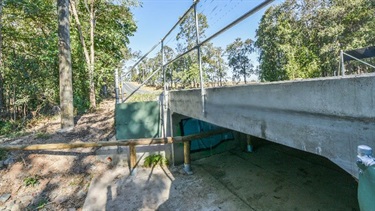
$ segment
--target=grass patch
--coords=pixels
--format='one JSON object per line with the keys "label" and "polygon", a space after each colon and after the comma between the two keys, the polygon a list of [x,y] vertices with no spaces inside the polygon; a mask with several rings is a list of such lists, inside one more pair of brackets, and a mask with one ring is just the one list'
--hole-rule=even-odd
{"label": "grass patch", "polygon": [[34,136],[38,139],[48,139],[50,136],[50,134],[41,132],[39,132]]}
{"label": "grass patch", "polygon": [[38,184],[39,184],[39,176],[37,175],[33,176],[27,177],[24,179],[24,183],[26,187],[30,186],[34,186],[33,187]]}
{"label": "grass patch", "polygon": [[42,198],[38,203],[36,209],[37,210],[42,209],[48,204],[48,200],[46,198]]}
{"label": "grass patch", "polygon": [[149,94],[135,94],[129,98],[126,102],[141,102],[150,101],[154,101],[158,100],[160,93],[151,93]]}
{"label": "grass patch", "polygon": [[147,167],[152,167],[158,165],[158,164],[162,166],[164,165],[167,166],[169,162],[168,161],[166,158],[159,154],[153,154],[155,155],[150,155],[145,158],[144,162],[144,166]]}

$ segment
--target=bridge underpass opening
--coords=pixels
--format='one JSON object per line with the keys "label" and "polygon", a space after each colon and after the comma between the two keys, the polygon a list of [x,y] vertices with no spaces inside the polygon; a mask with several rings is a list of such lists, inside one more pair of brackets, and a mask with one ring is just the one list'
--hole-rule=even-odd
{"label": "bridge underpass opening", "polygon": [[[205,172],[235,195],[252,210],[277,210],[281,207],[285,210],[359,210],[357,198],[357,182],[355,178],[325,157],[282,145],[263,139],[251,136],[252,152],[248,152],[247,147],[249,135],[231,130],[234,138],[228,139],[218,136],[218,140],[206,140],[208,146],[210,142],[217,143],[211,147],[203,147],[198,150],[192,146],[191,155],[191,167],[193,172]],[[195,128],[200,129],[203,125],[208,123],[177,114],[173,114],[173,121],[174,135],[183,135],[184,131],[183,124],[196,124]],[[183,164],[183,145],[174,144],[175,164]]]}

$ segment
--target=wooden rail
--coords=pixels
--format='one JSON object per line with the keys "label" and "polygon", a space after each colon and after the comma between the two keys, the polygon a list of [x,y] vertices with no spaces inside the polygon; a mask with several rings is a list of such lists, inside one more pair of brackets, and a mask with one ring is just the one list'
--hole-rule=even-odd
{"label": "wooden rail", "polygon": [[94,147],[117,146],[128,146],[132,145],[135,146],[140,145],[147,146],[145,145],[165,144],[180,143],[190,141],[196,139],[204,138],[230,131],[226,129],[221,129],[223,130],[218,130],[185,136],[170,137],[162,138],[151,138],[131,139],[127,139],[115,141],[104,141],[94,142],[72,143],[60,143],[42,144],[20,145],[13,145],[9,144],[5,145],[0,145],[0,149],[9,151],[20,150],[51,150],[62,149],[85,148]]}
{"label": "wooden rail", "polygon": [[169,137],[163,138],[153,138],[131,139],[127,139],[115,141],[86,142],[80,143],[60,143],[42,144],[20,145],[9,145],[11,144],[4,145],[0,145],[0,150],[14,151],[15,150],[24,150],[28,151],[35,150],[53,150],[62,149],[85,148],[94,147],[117,146],[129,146],[130,158],[130,165],[131,169],[135,169],[137,160],[136,155],[136,145],[145,146],[161,144],[184,143],[184,160],[185,164],[190,164],[190,141],[192,140],[204,138],[230,131],[226,129],[222,129],[220,130],[211,131],[198,134],[189,135],[185,136]]}

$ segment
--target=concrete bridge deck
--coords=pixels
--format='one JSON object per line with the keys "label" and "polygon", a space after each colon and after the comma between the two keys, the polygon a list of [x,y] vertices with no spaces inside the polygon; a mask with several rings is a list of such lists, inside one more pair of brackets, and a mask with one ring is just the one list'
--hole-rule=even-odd
{"label": "concrete bridge deck", "polygon": [[202,113],[201,90],[170,91],[169,96],[169,106],[173,121],[178,115],[182,115],[205,121],[223,127],[265,139],[291,147],[320,155],[326,157],[357,178],[358,171],[355,164],[356,160],[356,145],[365,144],[375,149],[375,74],[365,75],[280,82],[252,84],[232,87],[211,88],[205,89],[205,113]]}

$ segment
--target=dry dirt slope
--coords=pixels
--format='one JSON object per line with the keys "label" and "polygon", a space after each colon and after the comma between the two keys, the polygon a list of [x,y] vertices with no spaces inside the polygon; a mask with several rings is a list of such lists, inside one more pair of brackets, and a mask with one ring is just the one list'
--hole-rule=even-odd
{"label": "dry dirt slope", "polygon": [[[84,202],[90,182],[93,177],[103,173],[107,169],[111,167],[106,161],[99,160],[94,156],[95,148],[88,148],[86,149],[46,151],[36,151],[28,152],[16,151],[9,154],[4,166],[0,170],[0,210],[65,210],[70,208],[80,210]],[[93,113],[86,114],[76,118],[76,126],[72,132],[64,133],[58,133],[59,127],[59,118],[57,117],[41,123],[33,128],[29,129],[30,135],[10,140],[0,140],[0,144],[21,144],[54,143],[59,142],[66,143],[96,141],[104,141],[114,136],[114,100],[107,100],[100,104],[98,109]]]}

